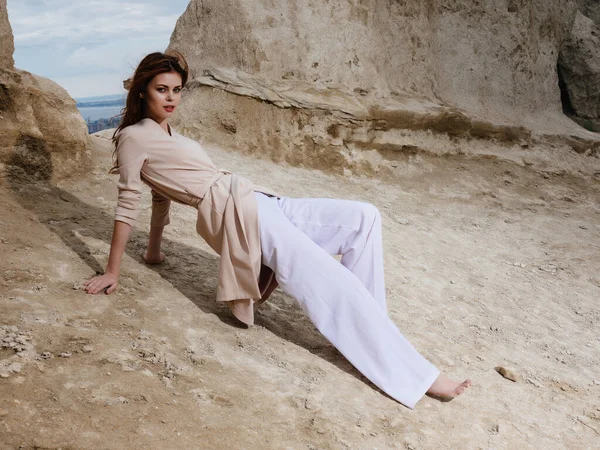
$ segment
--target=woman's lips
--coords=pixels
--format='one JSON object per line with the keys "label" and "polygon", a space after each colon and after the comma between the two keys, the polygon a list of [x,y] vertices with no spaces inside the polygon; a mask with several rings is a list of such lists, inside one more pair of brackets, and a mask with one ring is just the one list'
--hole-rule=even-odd
{"label": "woman's lips", "polygon": [[175,108],[175,106],[166,106],[164,107],[167,111],[172,112]]}

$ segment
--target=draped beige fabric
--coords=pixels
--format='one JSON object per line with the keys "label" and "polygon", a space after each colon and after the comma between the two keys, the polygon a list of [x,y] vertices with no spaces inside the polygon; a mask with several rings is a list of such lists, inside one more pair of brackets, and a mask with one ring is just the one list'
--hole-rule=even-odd
{"label": "draped beige fabric", "polygon": [[164,226],[170,223],[169,211],[171,201],[194,206],[198,211],[196,229],[212,249],[220,255],[219,278],[216,300],[227,302],[236,317],[248,325],[254,324],[254,312],[257,306],[265,300],[277,286],[273,272],[261,263],[261,250],[255,191],[276,197],[276,193],[254,185],[247,179],[216,167],[199,143],[176,132],[170,127],[169,134],[154,119],[146,118],[118,133],[117,154],[119,169],[118,200],[114,219],[134,226],[138,215],[142,184],[147,184],[152,190],[152,226]]}

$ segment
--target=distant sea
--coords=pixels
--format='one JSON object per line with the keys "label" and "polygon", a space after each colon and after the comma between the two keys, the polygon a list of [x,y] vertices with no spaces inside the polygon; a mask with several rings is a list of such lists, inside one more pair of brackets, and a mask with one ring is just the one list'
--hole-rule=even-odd
{"label": "distant sea", "polygon": [[99,119],[108,119],[116,115],[120,114],[121,110],[125,105],[125,96],[121,94],[116,95],[100,96],[80,98],[76,98],[77,107],[83,117],[87,121],[95,121]]}

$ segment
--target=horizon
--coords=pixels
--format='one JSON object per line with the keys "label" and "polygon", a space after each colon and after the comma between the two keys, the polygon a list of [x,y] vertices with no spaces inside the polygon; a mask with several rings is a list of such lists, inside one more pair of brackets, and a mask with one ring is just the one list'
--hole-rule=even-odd
{"label": "horizon", "polygon": [[127,94],[127,92],[123,93],[109,94],[96,96],[78,97],[71,97],[77,102],[84,100],[88,101],[91,100],[102,100],[115,98],[119,97],[126,98]]}
{"label": "horizon", "polygon": [[7,11],[14,38],[15,50],[13,55],[15,67],[49,79],[61,85],[73,99],[127,94],[122,84],[133,72],[138,63],[145,55],[154,51],[164,51],[168,46],[177,21],[188,6],[189,0],[172,0],[168,2],[157,0],[136,1],[102,0],[93,0],[82,6],[66,0],[7,0]]}

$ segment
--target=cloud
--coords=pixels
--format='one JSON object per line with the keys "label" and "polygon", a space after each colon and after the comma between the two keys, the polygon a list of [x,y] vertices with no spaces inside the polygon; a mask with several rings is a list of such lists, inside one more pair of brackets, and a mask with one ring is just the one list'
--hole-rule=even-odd
{"label": "cloud", "polygon": [[8,13],[15,40],[15,63],[16,67],[53,79],[67,89],[71,95],[77,97],[108,94],[120,92],[122,80],[128,77],[145,54],[155,51],[165,51],[178,17],[184,12],[189,0],[149,0],[145,1],[91,0],[84,2],[75,2],[71,0],[8,0]]}
{"label": "cloud", "polygon": [[115,0],[89,0],[85,2],[76,2],[61,0],[49,2],[13,0],[9,2],[9,17],[14,34],[15,44],[20,46],[37,45],[54,41],[65,40],[72,42],[100,43],[110,39],[164,35],[169,36],[181,12],[173,7],[165,8],[166,2],[153,1],[141,2],[122,2]]}
{"label": "cloud", "polygon": [[65,89],[74,98],[81,98],[93,96],[110,95],[115,94],[126,93],[122,86],[123,77],[117,72],[104,72],[95,74],[58,77],[52,79]]}
{"label": "cloud", "polygon": [[98,45],[84,45],[73,50],[65,61],[66,66],[71,70],[84,68],[93,69],[112,70],[119,69],[122,71],[133,70],[143,56],[153,51],[164,51],[168,44],[168,40],[163,37],[154,37],[143,39],[134,39],[111,41]]}

